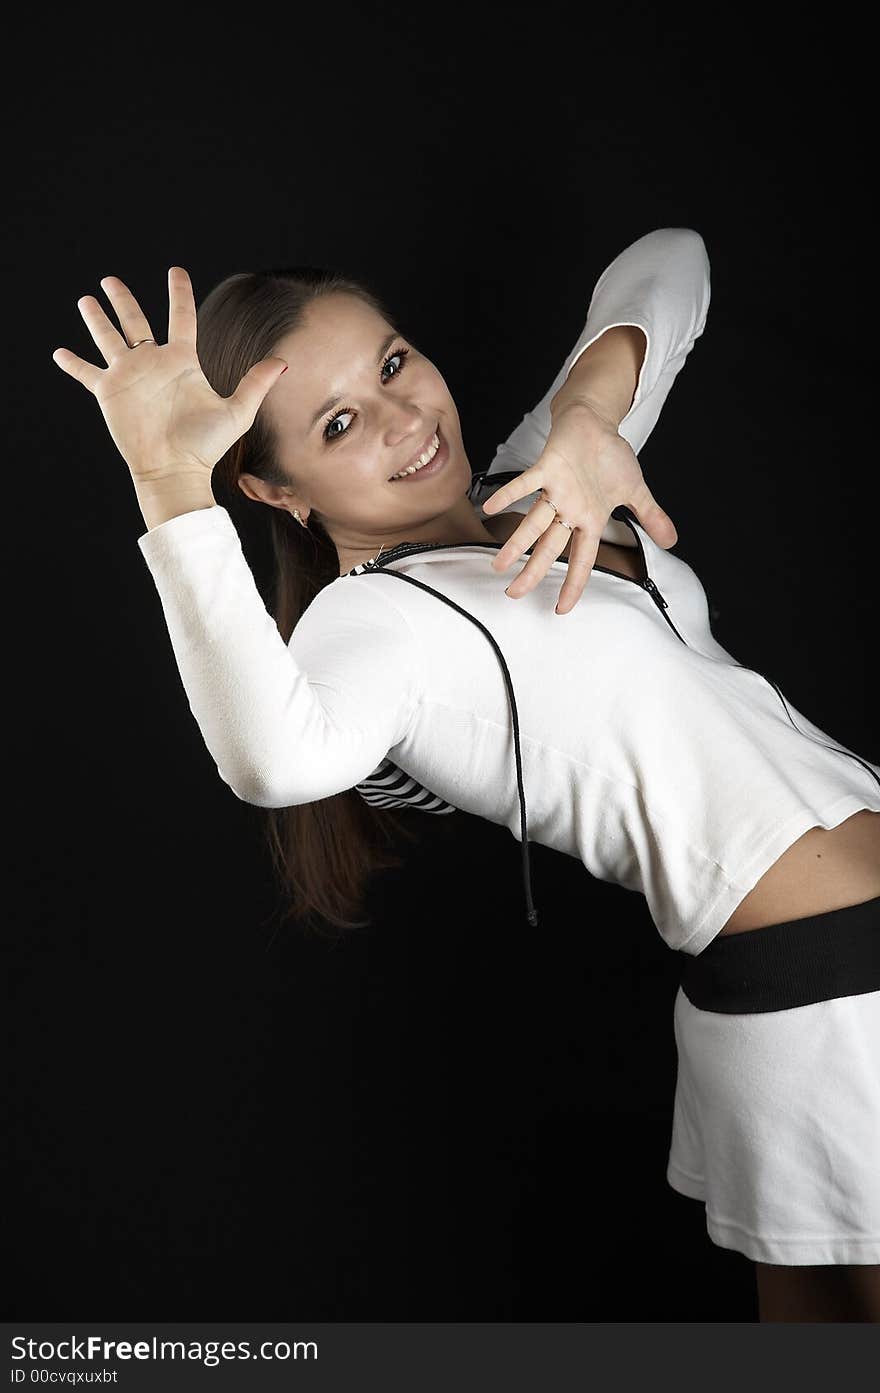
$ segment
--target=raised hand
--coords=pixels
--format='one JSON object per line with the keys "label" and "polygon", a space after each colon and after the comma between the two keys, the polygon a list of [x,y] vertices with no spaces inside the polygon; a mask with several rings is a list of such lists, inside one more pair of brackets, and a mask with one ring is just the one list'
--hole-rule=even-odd
{"label": "raised hand", "polygon": [[115,444],[126,461],[135,484],[159,486],[195,476],[209,485],[212,468],[238,438],[250,427],[263,400],[287,365],[276,356],[259,361],[247,371],[233,394],[226,399],[215,392],[204,375],[197,356],[197,316],[190,276],[183,267],[173,266],[168,271],[169,314],[167,343],[159,344],[140,305],[124,282],[112,275],[100,281],[124,332],[119,332],[94,296],[84,295],[76,304],[108,367],[100,368],[63,347],[51,354],[57,365],[95,395]]}
{"label": "raised hand", "polygon": [[[581,597],[595,562],[602,533],[613,510],[622,503],[630,507],[645,530],[664,550],[674,546],[678,539],[674,523],[655,500],[644,479],[637,456],[612,420],[588,403],[579,401],[566,406],[555,415],[544,449],[535,464],[493,493],[482,508],[490,516],[538,489],[545,489],[555,508],[543,498],[537,500],[491,562],[500,573],[536,542],[530,558],[507,589],[513,598],[521,598],[540,581],[571,540],[566,577],[560,591],[557,613],[568,613]],[[556,520],[556,510],[575,529],[571,531]]]}

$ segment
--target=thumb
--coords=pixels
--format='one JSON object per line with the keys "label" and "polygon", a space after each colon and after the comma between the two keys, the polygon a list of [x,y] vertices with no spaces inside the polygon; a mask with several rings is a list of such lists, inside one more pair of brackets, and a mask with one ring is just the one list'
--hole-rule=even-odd
{"label": "thumb", "polygon": [[632,505],[642,526],[655,542],[665,550],[677,545],[678,535],[673,521],[657,502],[645,484],[639,491]]}
{"label": "thumb", "polygon": [[263,401],[268,393],[288,366],[283,359],[274,356],[261,360],[253,365],[242,378],[236,390],[231,399],[252,424]]}

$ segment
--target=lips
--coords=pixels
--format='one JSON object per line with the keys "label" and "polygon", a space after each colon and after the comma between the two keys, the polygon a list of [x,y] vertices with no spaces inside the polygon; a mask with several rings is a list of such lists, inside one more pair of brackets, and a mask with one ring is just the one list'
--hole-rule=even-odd
{"label": "lips", "polygon": [[[437,451],[432,461],[427,465],[417,470],[416,474],[421,473],[426,469],[430,470],[433,465],[438,463],[440,455],[444,453],[445,444],[439,424],[431,431],[419,450],[401,469],[407,468],[418,461],[421,457],[431,446],[435,434],[438,436],[440,443]],[[391,477],[388,482],[400,482],[404,480]],[[409,474],[406,478],[413,478],[417,475]]]}
{"label": "lips", "polygon": [[414,472],[390,481],[399,484],[407,483],[426,482],[435,476],[444,468],[450,456],[450,448],[438,426],[437,435],[440,443],[438,449],[429,463],[419,468]]}

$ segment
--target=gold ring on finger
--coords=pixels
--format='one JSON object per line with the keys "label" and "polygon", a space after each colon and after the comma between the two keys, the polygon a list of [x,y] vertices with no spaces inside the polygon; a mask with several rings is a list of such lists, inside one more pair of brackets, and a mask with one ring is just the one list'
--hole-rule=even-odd
{"label": "gold ring on finger", "polygon": [[559,511],[547,495],[543,489],[540,490],[541,500],[549,504],[556,514],[555,521],[560,523],[571,531],[575,530],[573,525],[567,522],[559,515]]}

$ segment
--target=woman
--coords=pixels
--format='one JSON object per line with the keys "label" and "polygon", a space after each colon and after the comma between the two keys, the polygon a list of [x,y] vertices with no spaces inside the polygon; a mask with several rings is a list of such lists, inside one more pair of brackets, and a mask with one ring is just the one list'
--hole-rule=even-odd
{"label": "woman", "polygon": [[[674,1019],[679,1062],[668,1183],[705,1202],[711,1240],[755,1261],[761,1320],[880,1319],[880,913],[880,768],[835,741],[788,702],[772,680],[740,664],[713,638],[705,592],[690,565],[670,552],[678,534],[644,483],[637,457],[708,315],[710,268],[701,236],[688,228],[650,231],[617,256],[596,283],[584,327],[549,391],[506,440],[489,469],[472,476],[453,399],[441,374],[362,284],[310,267],[227,277],[197,309],[185,270],[169,270],[169,336],[160,347],[137,301],[115,276],[102,281],[125,338],[89,295],[78,304],[107,369],[58,348],[54,360],[95,395],[130,472],[148,531],[137,540],[158,589],[189,706],[222,778],[239,798],[270,810],[274,851],[298,906],[341,922],[382,855],[376,829],[400,807],[467,811],[507,826],[520,842],[528,922],[537,924],[529,877],[528,838],[578,857],[594,876],[643,893],[659,933],[684,960]],[[274,617],[263,603],[230,513],[246,497],[271,524],[276,566]],[[529,562],[504,593],[498,574],[529,550]]]}

